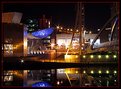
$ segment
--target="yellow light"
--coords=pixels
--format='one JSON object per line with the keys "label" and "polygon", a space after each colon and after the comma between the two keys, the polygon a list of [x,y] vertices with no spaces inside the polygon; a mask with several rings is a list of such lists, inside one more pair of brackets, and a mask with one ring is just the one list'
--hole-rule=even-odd
{"label": "yellow light", "polygon": [[109,55],[104,56],[106,57],[107,60],[109,57]]}
{"label": "yellow light", "polygon": [[101,57],[101,55],[98,55],[99,60]]}
{"label": "yellow light", "polygon": [[78,73],[78,71],[75,72]]}
{"label": "yellow light", "polygon": [[66,73],[70,73],[69,69]]}
{"label": "yellow light", "polygon": [[109,70],[107,70],[106,73],[109,74]]}
{"label": "yellow light", "polygon": [[90,58],[94,58],[93,54],[92,56],[91,54]]}
{"label": "yellow light", "polygon": [[95,73],[93,72],[95,71],[91,70],[91,74]]}
{"label": "yellow light", "polygon": [[100,74],[103,72],[100,70],[97,72]]}
{"label": "yellow light", "polygon": [[77,58],[78,58],[77,54],[76,57]]}

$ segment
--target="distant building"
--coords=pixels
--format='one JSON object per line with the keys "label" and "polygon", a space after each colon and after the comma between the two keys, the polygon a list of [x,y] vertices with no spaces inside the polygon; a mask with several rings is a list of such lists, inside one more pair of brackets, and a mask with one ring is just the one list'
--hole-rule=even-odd
{"label": "distant building", "polygon": [[39,28],[42,29],[46,28],[50,28],[52,23],[52,19],[50,18],[46,18],[44,14],[43,16],[40,20],[39,18]]}
{"label": "distant building", "polygon": [[[63,46],[62,47],[68,48],[68,47],[70,44],[72,38],[72,34],[56,34],[56,43],[59,47]],[[85,34],[85,36],[83,35],[81,36],[85,39],[85,43],[83,44],[87,43],[91,45],[92,41],[93,41],[97,34]],[[76,34],[74,39],[72,43],[74,43],[71,45],[78,45],[79,47],[79,34]],[[100,43],[100,39],[98,39],[96,43],[95,44],[95,45],[99,45]]]}
{"label": "distant building", "polygon": [[5,12],[7,13],[2,13],[2,23],[12,23],[19,24],[21,20],[23,14],[18,12]]}
{"label": "distant building", "polygon": [[[27,29],[25,25],[21,24],[20,23],[21,19],[21,15],[23,14],[19,13],[19,15],[17,12],[13,13],[9,12],[11,13],[7,12],[9,13],[2,13],[2,33],[3,31],[2,38],[3,38],[2,43],[2,49],[4,57],[9,56],[25,56],[27,52],[27,39],[26,35],[27,35],[26,31]],[[15,20],[16,17],[18,20]],[[7,19],[8,17],[8,21]]]}

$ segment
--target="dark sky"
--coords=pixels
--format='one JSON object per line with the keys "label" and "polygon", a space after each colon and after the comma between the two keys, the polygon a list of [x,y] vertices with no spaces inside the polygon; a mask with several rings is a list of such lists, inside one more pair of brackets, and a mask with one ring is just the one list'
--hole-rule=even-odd
{"label": "dark sky", "polygon": [[[76,5],[78,4],[74,3],[28,3],[30,4],[26,3],[13,3],[15,4],[9,3],[10,4],[6,3],[7,4],[3,4],[3,12],[22,12],[23,14],[22,21],[23,21],[28,18],[30,17],[37,18],[37,17],[41,18],[44,13],[47,16],[52,16],[52,20],[55,25],[61,25],[65,27],[70,27],[74,28],[76,16]],[[97,30],[97,29],[102,27],[107,20],[109,19],[110,15],[110,4],[108,3],[85,3],[85,25],[87,29],[92,30]]]}

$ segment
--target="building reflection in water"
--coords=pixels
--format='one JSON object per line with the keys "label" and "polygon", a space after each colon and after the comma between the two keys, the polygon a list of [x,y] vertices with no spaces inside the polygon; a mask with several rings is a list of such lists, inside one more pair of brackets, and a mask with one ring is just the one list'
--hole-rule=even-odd
{"label": "building reflection in water", "polygon": [[3,86],[27,86],[32,87],[32,85],[37,83],[38,82],[45,82],[47,83],[51,86],[78,86],[76,87],[87,86],[118,86],[118,71],[116,69],[107,67],[103,68],[102,67],[98,68],[91,67],[83,67],[81,68],[72,68],[56,69],[48,69],[32,70],[27,70],[21,71],[23,70],[10,70],[4,71],[3,78]]}

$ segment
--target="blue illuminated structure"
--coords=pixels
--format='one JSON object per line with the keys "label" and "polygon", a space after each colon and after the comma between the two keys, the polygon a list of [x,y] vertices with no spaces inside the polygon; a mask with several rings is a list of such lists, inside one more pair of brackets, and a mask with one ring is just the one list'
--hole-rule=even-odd
{"label": "blue illuminated structure", "polygon": [[48,28],[46,29],[40,30],[32,33],[33,36],[41,38],[45,38],[49,36],[54,30],[54,28]]}
{"label": "blue illuminated structure", "polygon": [[33,84],[32,83],[32,87],[51,87],[51,85],[46,82],[37,82]]}

